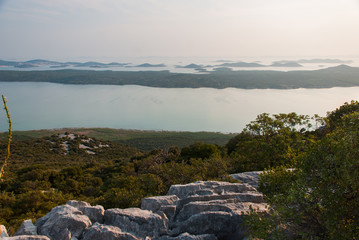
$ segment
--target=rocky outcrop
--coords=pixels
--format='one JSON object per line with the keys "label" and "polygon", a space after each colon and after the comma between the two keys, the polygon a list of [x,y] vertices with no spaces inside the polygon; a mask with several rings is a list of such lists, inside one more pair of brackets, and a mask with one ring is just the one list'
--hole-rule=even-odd
{"label": "rocky outcrop", "polygon": [[74,238],[79,238],[84,230],[91,226],[92,224],[88,216],[84,215],[81,211],[76,208],[69,205],[64,205],[53,208],[51,212],[46,215],[38,220],[35,225],[36,225],[38,229],[38,233],[49,237],[53,240],[61,240]]}
{"label": "rocky outcrop", "polygon": [[37,235],[37,228],[32,222],[30,218],[29,220],[27,220],[23,221],[19,229],[14,235],[14,236],[25,235]]}
{"label": "rocky outcrop", "polygon": [[24,221],[15,237],[7,237],[6,229],[2,231],[2,239],[25,239],[76,240],[98,240],[102,239],[111,240],[137,240],[141,239],[166,240],[204,240],[227,239],[244,239],[245,229],[242,224],[244,216],[248,214],[250,207],[265,211],[265,205],[262,194],[256,190],[258,176],[259,172],[252,172],[232,175],[235,179],[239,179],[244,183],[232,183],[216,181],[200,181],[188,184],[171,186],[166,196],[149,197],[142,200],[141,208],[120,209],[116,208],[104,210],[103,206],[92,206],[86,202],[73,200],[64,205],[53,208],[48,214],[38,220],[34,226],[30,220]]}
{"label": "rocky outcrop", "polygon": [[135,237],[129,233],[124,232],[119,228],[114,226],[110,226],[97,223],[96,223],[83,232],[82,240],[105,240],[103,239],[110,240],[116,240],[120,239],[127,240],[137,240],[140,239]]}
{"label": "rocky outcrop", "polygon": [[[163,204],[157,212],[163,212],[169,219],[168,229],[167,234],[172,237],[176,237],[184,233],[188,233],[196,236],[206,234],[214,235],[217,239],[243,239],[245,231],[242,224],[243,218],[248,212],[251,206],[265,211],[265,206],[262,194],[258,193],[256,189],[248,184],[211,181],[200,181],[194,183],[183,185],[174,185],[169,189],[168,196],[176,196],[180,199],[174,203],[170,203],[167,207]],[[174,209],[168,215],[169,209]],[[142,202],[146,202],[145,198]]]}
{"label": "rocky outcrop", "polygon": [[156,238],[166,233],[168,220],[164,215],[160,215],[147,210],[143,210],[138,208],[129,208],[127,209],[109,209],[105,211],[105,224],[115,226],[119,228],[123,231],[127,232],[139,237],[140,239],[144,239],[147,237],[151,238]]}
{"label": "rocky outcrop", "polygon": [[246,183],[256,188],[258,188],[258,183],[259,175],[264,172],[260,171],[253,171],[251,172],[246,172],[229,175],[233,178],[242,182],[242,183]]}

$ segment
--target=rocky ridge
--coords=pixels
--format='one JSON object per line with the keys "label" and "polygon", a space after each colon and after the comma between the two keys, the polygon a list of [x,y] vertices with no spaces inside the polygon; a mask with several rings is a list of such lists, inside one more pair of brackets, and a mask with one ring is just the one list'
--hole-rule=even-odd
{"label": "rocky ridge", "polygon": [[245,229],[242,224],[243,218],[248,212],[251,207],[265,211],[265,205],[262,195],[256,189],[259,171],[232,175],[233,178],[242,179],[242,183],[232,183],[216,181],[200,181],[183,185],[173,185],[165,196],[148,197],[142,200],[141,208],[120,209],[116,208],[106,210],[101,206],[92,206],[86,202],[72,200],[63,205],[55,207],[45,216],[37,220],[35,224],[28,220],[24,221],[13,237],[8,236],[5,228],[1,225],[1,240],[98,240],[102,239],[115,240],[137,240],[142,239],[171,240],[175,239],[188,240],[243,239],[245,235]]}

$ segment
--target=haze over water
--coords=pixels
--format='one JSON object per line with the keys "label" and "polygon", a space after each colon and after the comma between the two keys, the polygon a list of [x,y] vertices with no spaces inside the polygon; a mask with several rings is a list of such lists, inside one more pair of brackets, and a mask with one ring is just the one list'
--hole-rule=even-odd
{"label": "haze over water", "polygon": [[[25,130],[73,127],[99,127],[152,130],[191,131],[239,132],[259,114],[265,112],[273,114],[294,112],[311,115],[316,113],[322,116],[338,107],[347,101],[357,99],[359,87],[322,89],[295,89],[287,90],[265,89],[256,89],[250,90],[229,88],[225,89],[212,89],[208,88],[186,89],[156,88],[137,86],[87,85],[69,85],[46,83],[10,83],[0,82],[0,88],[7,98],[14,125],[14,130]],[[2,113],[0,131],[7,131],[7,126],[4,112]]]}

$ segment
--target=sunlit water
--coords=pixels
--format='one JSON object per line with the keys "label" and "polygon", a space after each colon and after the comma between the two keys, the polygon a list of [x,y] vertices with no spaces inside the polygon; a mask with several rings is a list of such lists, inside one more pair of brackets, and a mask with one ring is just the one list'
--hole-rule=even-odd
{"label": "sunlit water", "polygon": [[[70,127],[100,127],[151,130],[198,131],[233,132],[239,132],[260,113],[283,113],[294,112],[311,115],[316,113],[324,117],[326,112],[333,110],[347,101],[358,99],[359,87],[322,89],[296,89],[290,90],[260,89],[249,90],[229,88],[225,89],[212,89],[208,88],[190,89],[156,88],[136,86],[86,85],[69,85],[46,83],[10,83],[0,82],[1,94],[6,94],[15,130],[48,129]],[[2,111],[0,131],[7,131],[5,113]]]}

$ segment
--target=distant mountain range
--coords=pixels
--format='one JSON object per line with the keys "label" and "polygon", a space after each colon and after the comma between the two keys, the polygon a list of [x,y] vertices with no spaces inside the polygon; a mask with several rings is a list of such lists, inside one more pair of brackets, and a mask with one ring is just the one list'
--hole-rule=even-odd
{"label": "distant mountain range", "polygon": [[34,59],[36,60],[22,61],[8,61],[0,60],[0,66],[12,66],[18,68],[33,68],[43,66],[49,66],[53,68],[59,68],[72,66],[73,67],[85,67],[102,68],[118,66],[124,66],[130,64],[128,63],[120,63],[114,62],[106,64],[105,63],[95,62],[87,62],[83,63],[77,62],[62,62],[52,61],[40,59]]}
{"label": "distant mountain range", "polygon": [[[85,62],[63,62],[53,61],[41,59],[33,59],[35,60],[23,61],[12,61],[0,60],[0,66],[19,68],[28,68],[47,67],[56,69],[57,68],[98,68],[123,67],[129,68],[133,67],[140,68],[163,68],[168,67],[164,64],[155,64],[145,63],[137,65],[131,65],[131,63],[117,63],[119,62],[104,63],[91,61]],[[331,59],[301,59],[295,61],[287,60],[275,61],[270,65],[261,64],[257,62],[250,62],[223,60],[215,61],[221,64],[209,65],[204,65],[192,63],[184,66],[179,65],[175,65],[176,68],[181,68],[194,69],[198,71],[206,71],[206,68],[251,68],[274,67],[302,67],[301,63],[302,64],[347,64],[353,62],[349,60]]]}
{"label": "distant mountain range", "polygon": [[82,63],[80,62],[62,62],[52,61],[40,59],[34,59],[36,60],[22,61],[8,61],[0,60],[0,66],[5,66],[19,68],[34,68],[44,66],[48,66],[51,68],[59,68],[76,67],[74,68],[81,67],[98,68],[121,67],[125,67],[123,66],[130,67],[166,67],[166,65],[162,64],[152,64],[146,63],[134,66],[131,66],[130,63],[117,63],[119,62],[104,63],[91,61]]}

